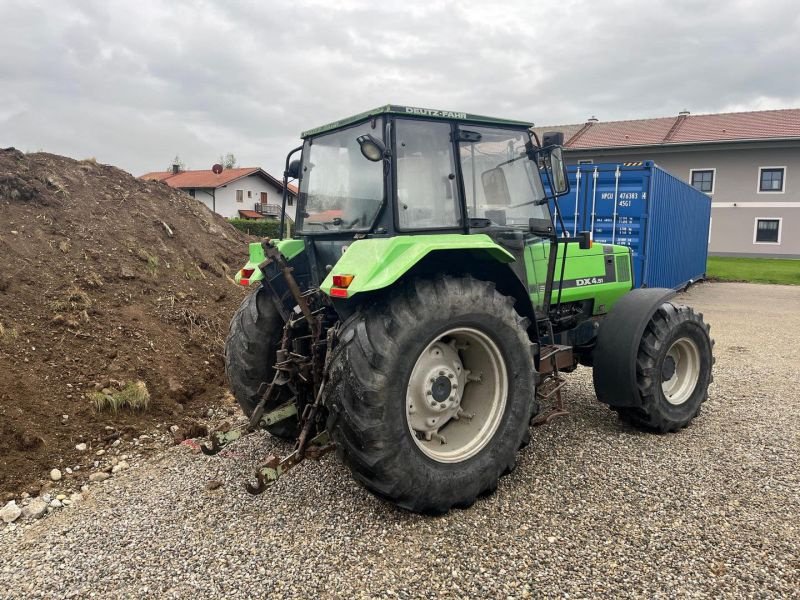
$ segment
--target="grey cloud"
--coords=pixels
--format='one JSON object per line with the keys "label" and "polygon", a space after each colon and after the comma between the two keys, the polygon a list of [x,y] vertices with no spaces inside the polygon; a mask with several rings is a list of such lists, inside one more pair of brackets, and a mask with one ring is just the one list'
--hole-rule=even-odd
{"label": "grey cloud", "polygon": [[241,164],[258,165],[280,173],[285,153],[297,144],[299,131],[390,101],[532,120],[542,124],[580,122],[594,113],[603,120],[671,115],[683,108],[701,112],[800,105],[800,22],[794,2],[776,0],[759,2],[691,1],[528,2],[490,3],[473,1],[337,2],[206,2],[194,0],[121,2],[33,2],[0,0],[0,146],[40,149],[116,164],[137,174],[164,167],[176,152],[193,168],[206,168],[223,152],[234,151]]}

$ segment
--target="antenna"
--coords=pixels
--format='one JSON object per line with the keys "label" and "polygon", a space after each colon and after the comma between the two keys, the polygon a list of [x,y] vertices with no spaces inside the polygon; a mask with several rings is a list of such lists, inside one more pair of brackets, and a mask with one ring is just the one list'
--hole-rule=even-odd
{"label": "antenna", "polygon": [[213,165],[211,169],[213,173],[218,175],[222,173],[223,171],[223,165],[217,163]]}

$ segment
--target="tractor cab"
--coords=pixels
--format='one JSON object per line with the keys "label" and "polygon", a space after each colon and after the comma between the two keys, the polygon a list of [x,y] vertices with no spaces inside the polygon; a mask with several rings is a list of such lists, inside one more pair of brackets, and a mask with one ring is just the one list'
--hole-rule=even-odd
{"label": "tractor cab", "polygon": [[[313,239],[323,255],[341,248],[348,239],[405,235],[485,233],[513,249],[520,249],[529,233],[550,233],[553,227],[547,198],[566,191],[566,177],[559,150],[553,159],[554,146],[545,150],[529,131],[532,124],[466,114],[398,106],[387,106],[303,133],[302,158],[290,164],[289,174],[300,179],[296,233]],[[562,189],[549,190],[554,163]]]}

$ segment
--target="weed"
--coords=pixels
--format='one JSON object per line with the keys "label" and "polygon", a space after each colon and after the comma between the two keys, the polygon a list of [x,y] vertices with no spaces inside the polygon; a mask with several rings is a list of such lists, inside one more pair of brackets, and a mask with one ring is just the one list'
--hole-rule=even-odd
{"label": "weed", "polygon": [[18,333],[16,328],[6,328],[0,321],[0,338],[8,340],[14,340],[18,337]]}
{"label": "weed", "polygon": [[141,381],[126,384],[119,390],[114,390],[109,388],[105,388],[101,391],[88,393],[87,396],[93,403],[97,412],[109,411],[117,414],[121,409],[128,408],[134,411],[145,411],[149,407],[150,395],[145,383]]}
{"label": "weed", "polygon": [[103,281],[101,277],[93,271],[84,277],[84,281],[87,286],[93,288],[98,288],[103,285]]}
{"label": "weed", "polygon": [[80,311],[88,309],[91,305],[90,297],[84,292],[76,287],[72,287],[65,295],[62,299],[57,300],[52,303],[53,310],[57,312]]}
{"label": "weed", "polygon": [[147,260],[147,268],[146,266],[148,272],[151,276],[156,277],[158,272],[158,268],[160,263],[159,258],[156,256],[147,255]]}

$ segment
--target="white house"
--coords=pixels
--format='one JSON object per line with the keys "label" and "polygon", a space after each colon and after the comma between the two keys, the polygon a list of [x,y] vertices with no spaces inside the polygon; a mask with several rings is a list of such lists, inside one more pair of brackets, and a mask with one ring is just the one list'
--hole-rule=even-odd
{"label": "white house", "polygon": [[[145,173],[141,179],[162,181],[172,187],[183,190],[205,204],[213,211],[227,218],[237,217],[254,219],[261,218],[280,218],[283,194],[283,182],[258,167],[225,169],[218,173],[208,170],[193,170],[181,171],[176,165],[172,171]],[[295,209],[297,194],[297,187],[288,183],[288,193],[286,215],[293,223],[295,216]]]}

